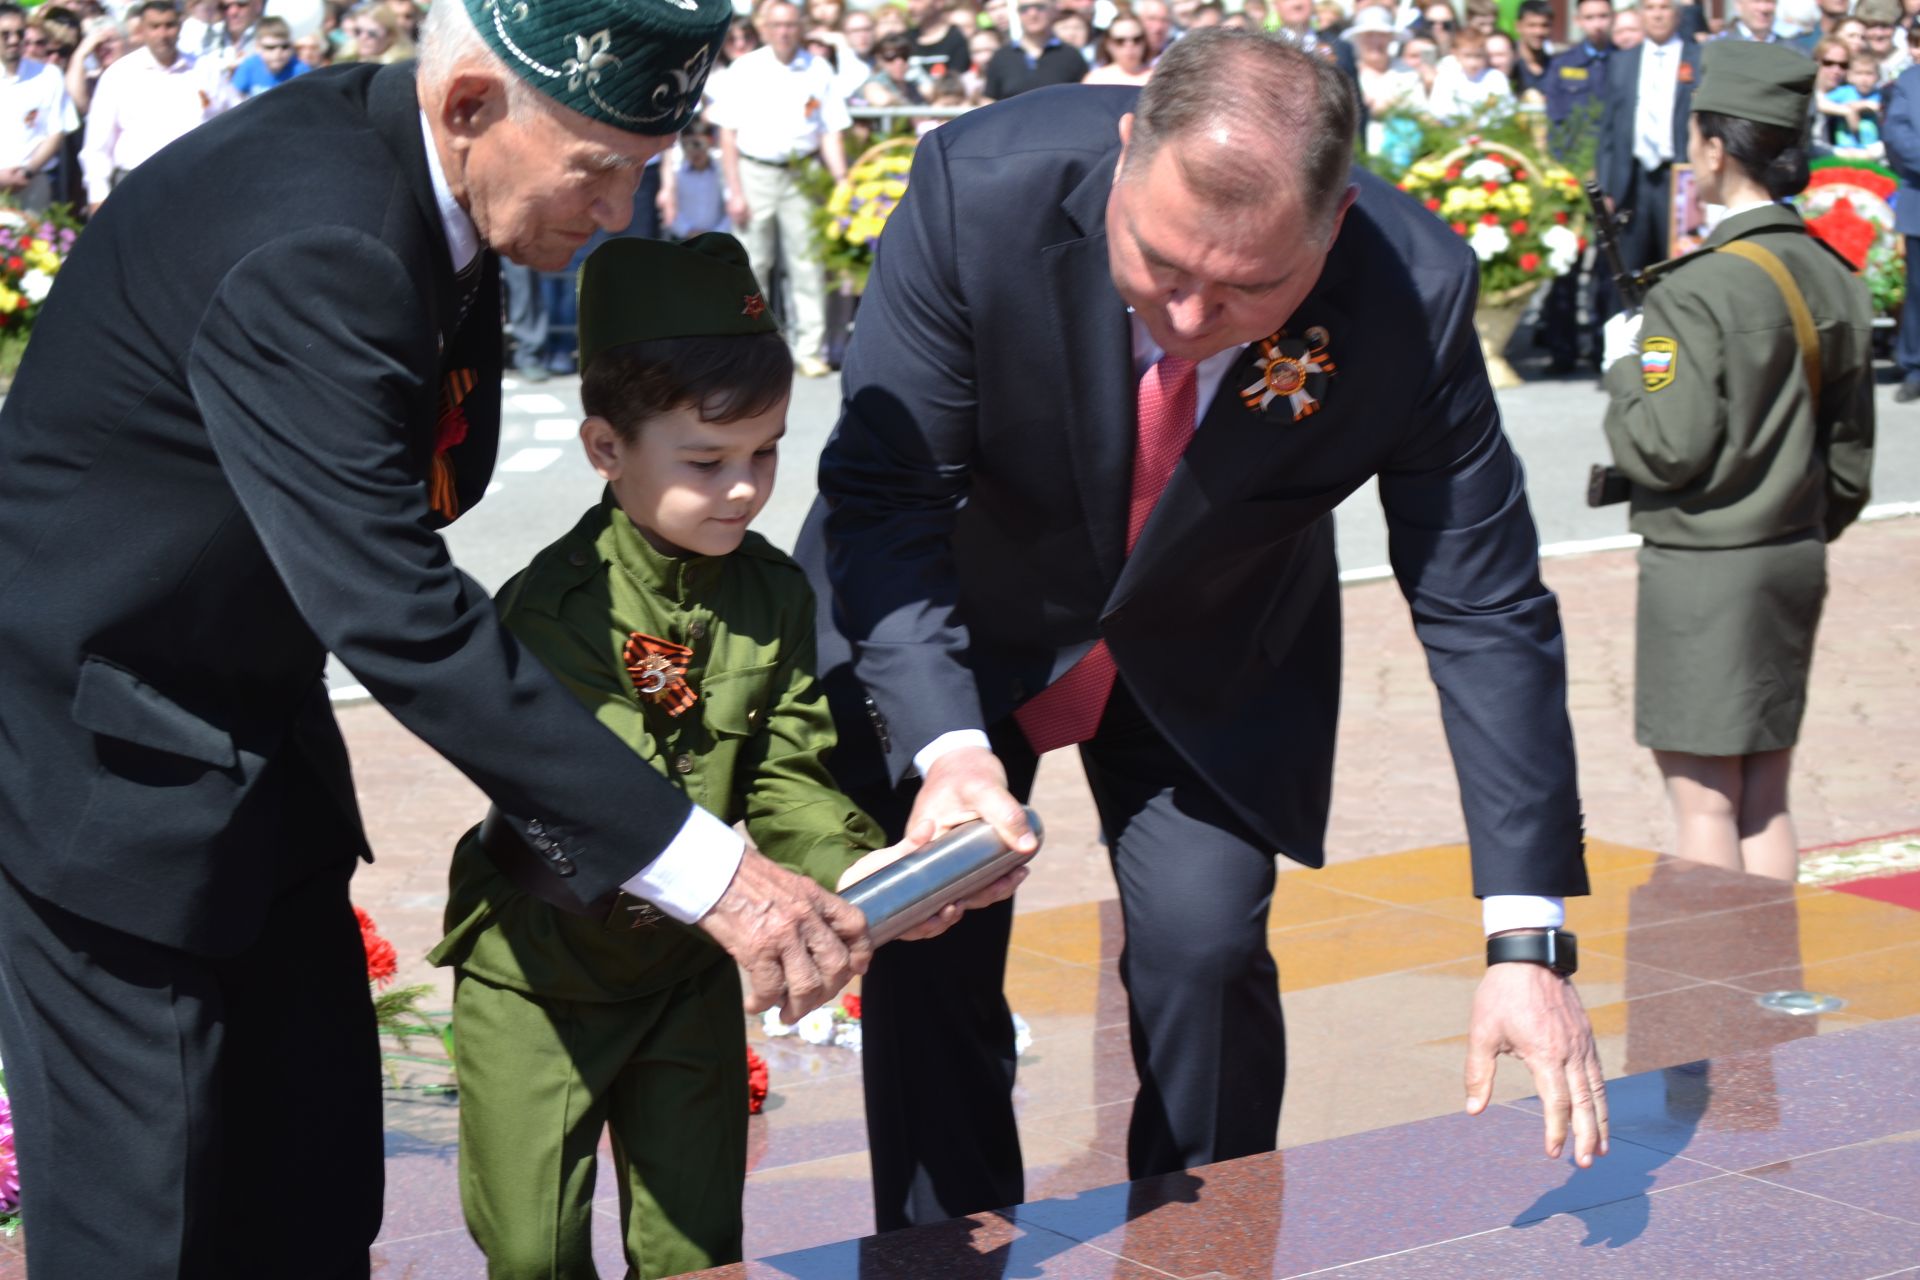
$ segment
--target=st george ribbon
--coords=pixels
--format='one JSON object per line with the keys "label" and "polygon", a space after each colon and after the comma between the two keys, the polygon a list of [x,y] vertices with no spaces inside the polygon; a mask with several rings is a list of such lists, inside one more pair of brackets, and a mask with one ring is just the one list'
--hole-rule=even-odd
{"label": "st george ribbon", "polygon": [[[873,946],[885,945],[936,914],[944,906],[980,890],[1030,860],[1035,853],[1018,851],[1006,845],[986,822],[974,821],[960,826],[848,888],[842,896],[865,913]],[[1024,815],[1037,840],[1044,840],[1043,824],[1033,809],[1025,808]]]}

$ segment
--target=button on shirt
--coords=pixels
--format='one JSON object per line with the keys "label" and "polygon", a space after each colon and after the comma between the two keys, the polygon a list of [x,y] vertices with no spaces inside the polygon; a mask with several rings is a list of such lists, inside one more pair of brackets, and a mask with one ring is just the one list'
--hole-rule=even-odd
{"label": "button on shirt", "polygon": [[781,63],[770,46],[764,46],[734,61],[717,91],[707,117],[714,125],[734,130],[740,155],[757,161],[782,163],[817,152],[825,133],[843,131],[852,124],[843,90],[830,63],[802,48],[789,63]]}
{"label": "button on shirt", "polygon": [[147,49],[139,49],[118,59],[101,75],[88,116],[86,142],[81,157],[90,204],[106,199],[115,170],[131,170],[218,112],[218,86],[190,55],[179,53],[171,66],[161,67]]}
{"label": "button on shirt", "polygon": [[1674,110],[1679,70],[1682,64],[1683,42],[1675,36],[1664,44],[1643,43],[1638,85],[1634,155],[1644,170],[1653,171],[1674,158]]}
{"label": "button on shirt", "polygon": [[17,75],[9,76],[0,71],[0,167],[22,167],[34,151],[53,133],[71,133],[79,128],[79,118],[66,91],[64,77],[58,69],[30,59],[22,59]]}

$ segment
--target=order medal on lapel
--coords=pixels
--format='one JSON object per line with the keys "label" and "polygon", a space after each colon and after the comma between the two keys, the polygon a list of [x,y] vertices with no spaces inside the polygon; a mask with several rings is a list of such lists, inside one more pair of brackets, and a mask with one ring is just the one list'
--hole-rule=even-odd
{"label": "order medal on lapel", "polygon": [[684,679],[692,649],[635,631],[626,642],[622,659],[636,691],[642,699],[660,705],[669,716],[677,717],[695,704],[697,695]]}
{"label": "order medal on lapel", "polygon": [[1285,401],[1294,423],[1319,411],[1328,381],[1337,371],[1328,351],[1330,333],[1322,326],[1311,326],[1298,338],[1289,337],[1285,328],[1256,344],[1256,380],[1241,389],[1240,395],[1248,410],[1266,413],[1276,401]]}

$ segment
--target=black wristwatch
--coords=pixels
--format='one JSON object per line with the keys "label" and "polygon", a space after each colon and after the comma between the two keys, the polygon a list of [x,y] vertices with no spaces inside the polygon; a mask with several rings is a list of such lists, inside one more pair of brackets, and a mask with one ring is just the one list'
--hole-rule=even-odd
{"label": "black wristwatch", "polygon": [[1510,933],[1487,938],[1487,963],[1522,962],[1541,964],[1564,977],[1573,975],[1578,969],[1577,938],[1573,933],[1560,929],[1548,929],[1542,932]]}

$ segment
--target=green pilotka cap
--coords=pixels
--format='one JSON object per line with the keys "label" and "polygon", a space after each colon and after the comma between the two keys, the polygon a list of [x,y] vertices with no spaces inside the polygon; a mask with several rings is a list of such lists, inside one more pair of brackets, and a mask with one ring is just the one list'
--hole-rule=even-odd
{"label": "green pilotka cap", "polygon": [[678,133],[697,112],[706,80],[734,15],[731,0],[463,0],[483,41],[523,80],[572,111],[627,132],[657,136]]}
{"label": "green pilotka cap", "polygon": [[713,231],[681,243],[639,238],[610,239],[591,254],[581,268],[578,289],[578,339],[582,369],[606,349],[640,341],[699,336],[747,336],[778,331],[740,241],[728,234]]}
{"label": "green pilotka cap", "polygon": [[1743,40],[1719,40],[1703,47],[1701,80],[1692,97],[1691,109],[1696,112],[1709,112],[1790,129],[1803,127],[1807,122],[1815,74],[1814,61],[1792,46]]}

